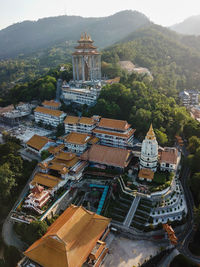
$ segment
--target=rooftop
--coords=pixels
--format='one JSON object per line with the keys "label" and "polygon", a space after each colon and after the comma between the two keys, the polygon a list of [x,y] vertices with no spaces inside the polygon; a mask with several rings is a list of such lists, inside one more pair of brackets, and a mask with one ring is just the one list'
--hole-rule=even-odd
{"label": "rooftop", "polygon": [[108,165],[116,167],[124,168],[127,167],[131,159],[131,151],[129,150],[119,148],[103,146],[101,145],[94,144],[90,149],[83,153],[80,157],[82,160],[86,160],[92,162]]}
{"label": "rooftop", "polygon": [[52,116],[59,117],[64,114],[64,112],[59,110],[55,110],[46,108],[45,107],[37,106],[35,110],[33,111],[36,112],[37,112],[50,115]]}
{"label": "rooftop", "polygon": [[115,129],[124,131],[130,128],[130,124],[127,123],[129,122],[122,120],[118,120],[105,118],[101,118],[101,119],[98,125],[100,127],[112,129]]}
{"label": "rooftop", "polygon": [[31,147],[39,151],[49,142],[53,142],[53,140],[51,140],[44,136],[40,136],[36,134],[32,137],[30,137],[32,138],[28,140],[26,144]]}
{"label": "rooftop", "polygon": [[51,188],[53,188],[62,180],[57,177],[47,174],[41,173],[36,173],[33,180],[32,179],[31,185],[35,185],[37,184],[45,186]]}
{"label": "rooftop", "polygon": [[79,117],[73,116],[67,116],[65,120],[64,121],[65,124],[77,124],[79,121]]}
{"label": "rooftop", "polygon": [[154,172],[152,170],[148,169],[141,169],[139,172],[138,177],[140,178],[149,179],[153,180],[154,176]]}
{"label": "rooftop", "polygon": [[82,133],[72,132],[65,137],[65,142],[70,143],[81,145],[83,145],[87,143],[88,143],[91,138],[91,136],[86,133]]}
{"label": "rooftop", "polygon": [[41,104],[44,106],[48,106],[56,108],[59,108],[61,104],[62,103],[52,100],[48,100],[50,101],[46,100]]}
{"label": "rooftop", "polygon": [[110,223],[110,219],[104,217],[88,211],[82,207],[78,207],[71,205],[48,229],[47,233],[41,238],[31,245],[24,253],[24,255],[42,266],[55,267],[55,266],[64,267],[81,267],[88,257],[90,253],[105,230]]}
{"label": "rooftop", "polygon": [[174,146],[173,148],[165,147],[163,152],[162,150],[160,153],[160,162],[163,162],[171,164],[176,164],[177,162],[178,155],[178,151]]}

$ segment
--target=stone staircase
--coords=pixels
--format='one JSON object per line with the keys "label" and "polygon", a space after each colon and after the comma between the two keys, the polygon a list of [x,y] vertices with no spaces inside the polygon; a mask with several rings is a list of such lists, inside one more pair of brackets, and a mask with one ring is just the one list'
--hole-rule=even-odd
{"label": "stone staircase", "polygon": [[123,223],[124,226],[129,227],[130,227],[130,225],[134,216],[135,213],[137,209],[138,205],[140,201],[140,196],[137,195],[134,199],[127,215]]}

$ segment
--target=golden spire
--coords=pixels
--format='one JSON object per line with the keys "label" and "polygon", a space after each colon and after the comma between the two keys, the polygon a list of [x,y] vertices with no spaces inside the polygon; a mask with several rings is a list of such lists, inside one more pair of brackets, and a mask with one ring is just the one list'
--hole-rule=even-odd
{"label": "golden spire", "polygon": [[83,41],[84,40],[84,36],[82,32],[81,35],[80,41]]}
{"label": "golden spire", "polygon": [[151,124],[149,130],[146,136],[147,139],[151,140],[155,140],[156,138],[153,128],[152,123]]}
{"label": "golden spire", "polygon": [[84,39],[87,40],[88,39],[86,31],[85,34]]}
{"label": "golden spire", "polygon": [[88,40],[91,41],[92,41],[91,37],[88,33]]}

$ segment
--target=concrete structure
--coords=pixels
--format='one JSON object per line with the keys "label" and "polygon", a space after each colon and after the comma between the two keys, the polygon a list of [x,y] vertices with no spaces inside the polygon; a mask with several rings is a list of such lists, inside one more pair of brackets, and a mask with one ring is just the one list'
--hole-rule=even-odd
{"label": "concrete structure", "polygon": [[81,133],[71,132],[71,133],[67,135],[64,139],[64,141],[66,148],[70,151],[80,155],[81,154],[87,149],[89,144],[93,143],[98,143],[99,139],[95,137],[91,137],[93,136],[86,134],[88,133]]}
{"label": "concrete structure", "polygon": [[153,182],[152,181],[154,177],[154,172],[150,169],[141,169],[139,172],[138,176],[139,180],[144,181],[144,180],[149,182]]}
{"label": "concrete structure", "polygon": [[98,123],[96,128],[93,130],[93,134],[100,139],[100,143],[103,145],[124,148],[132,148],[133,144],[134,135],[135,129],[132,129],[130,125],[127,121],[110,119],[105,118],[101,118],[99,123]]}
{"label": "concrete structure", "polygon": [[179,95],[180,99],[184,106],[194,106],[199,104],[199,94],[198,90],[185,90],[179,93]]}
{"label": "concrete structure", "polygon": [[43,107],[55,110],[59,109],[61,107],[61,103],[57,101],[51,100],[47,101],[49,100],[45,100],[42,104]]}
{"label": "concrete structure", "polygon": [[97,80],[101,80],[101,56],[97,49],[98,48],[93,45],[94,41],[93,41],[90,36],[85,33],[84,36],[82,33],[80,40],[78,41],[79,45],[75,47],[76,51],[72,54],[73,74],[73,80],[76,81],[81,81],[79,80],[86,81]]}
{"label": "concrete structure", "polygon": [[167,171],[171,172],[173,171],[175,172],[177,168],[179,156],[178,158],[178,150],[174,147],[165,147],[164,150],[159,153],[160,170],[163,171]]}
{"label": "concrete structure", "polygon": [[66,115],[64,112],[57,110],[55,110],[43,107],[38,106],[34,111],[35,121],[37,123],[42,122],[43,124],[50,125],[53,127],[57,127],[59,124],[63,123],[63,121]]}
{"label": "concrete structure", "polygon": [[82,133],[86,133],[91,134],[93,129],[95,128],[96,124],[96,122],[94,118],[83,117],[67,116],[65,120],[64,119],[65,133],[75,132]]}
{"label": "concrete structure", "polygon": [[158,145],[155,134],[153,130],[152,123],[150,127],[150,128],[145,138],[142,143],[142,147],[140,159],[140,169],[142,169],[146,168],[151,170],[156,173],[158,161]]}
{"label": "concrete structure", "polygon": [[95,104],[97,100],[100,93],[101,87],[101,56],[97,49],[93,44],[91,37],[85,33],[83,36],[82,34],[77,46],[75,47],[75,51],[72,55],[73,75],[73,81],[70,81],[68,85],[65,81],[62,87],[62,97],[65,102],[70,103],[76,103],[81,105],[85,104],[91,106]]}

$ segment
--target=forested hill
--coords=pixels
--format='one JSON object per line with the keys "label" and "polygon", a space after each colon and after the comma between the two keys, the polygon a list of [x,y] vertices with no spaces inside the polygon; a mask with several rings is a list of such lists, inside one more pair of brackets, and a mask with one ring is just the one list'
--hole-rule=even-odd
{"label": "forested hill", "polygon": [[126,10],[115,14],[111,16],[99,18],[85,18],[78,16],[62,16],[46,18],[35,21],[26,21],[12,25],[0,31],[0,59],[5,58],[14,57],[20,54],[28,54],[42,48],[45,48],[61,42],[80,39],[80,33],[87,31],[95,41],[96,45],[102,48],[112,44],[144,25],[150,23],[149,19],[144,15],[136,11],[130,11]]}
{"label": "forested hill", "polygon": [[154,87],[163,89],[168,92],[169,95],[174,93],[175,89],[181,90],[187,88],[199,88],[200,80],[200,54],[199,49],[194,47],[198,44],[198,39],[190,40],[184,36],[179,35],[169,29],[153,24],[138,30],[116,44],[108,48],[104,51],[103,58],[105,62],[117,63],[118,60],[130,60],[137,65],[149,68],[154,77]]}
{"label": "forested hill", "polygon": [[173,30],[177,32],[182,34],[195,35],[200,35],[200,15],[196,15],[198,16],[193,16],[188,18],[182,22],[174,25],[170,27]]}

